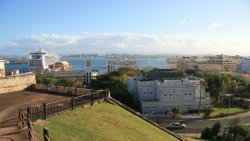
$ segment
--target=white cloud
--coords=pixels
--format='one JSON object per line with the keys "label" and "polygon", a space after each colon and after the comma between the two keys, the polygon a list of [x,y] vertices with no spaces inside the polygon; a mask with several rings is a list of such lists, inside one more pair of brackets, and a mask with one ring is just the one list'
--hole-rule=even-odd
{"label": "white cloud", "polygon": [[80,35],[46,34],[39,34],[11,40],[9,44],[3,47],[0,47],[0,52],[6,54],[27,54],[32,51],[38,48],[43,48],[47,50],[55,52],[59,54],[69,54],[92,53],[101,53],[99,54],[113,53],[154,54],[222,54],[234,54],[249,55],[250,53],[249,46],[250,48],[250,37],[235,37],[205,38],[193,36],[180,36],[158,35],[145,34],[127,33],[84,33]]}
{"label": "white cloud", "polygon": [[196,21],[193,19],[182,19],[181,21],[180,19],[180,23],[186,24],[187,23],[192,23]]}
{"label": "white cloud", "polygon": [[187,20],[183,19],[179,21],[182,23],[187,23]]}
{"label": "white cloud", "polygon": [[214,27],[219,27],[224,26],[224,23],[220,22],[215,22],[210,25]]}

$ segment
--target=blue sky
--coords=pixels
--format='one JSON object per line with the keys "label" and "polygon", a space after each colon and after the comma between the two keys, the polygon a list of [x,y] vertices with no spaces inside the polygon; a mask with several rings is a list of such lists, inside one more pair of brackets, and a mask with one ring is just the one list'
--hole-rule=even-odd
{"label": "blue sky", "polygon": [[[37,46],[63,54],[66,53],[120,53],[138,53],[151,54],[149,53],[197,54],[204,53],[219,54],[224,53],[231,54],[235,53],[245,55],[250,54],[250,44],[248,40],[250,36],[250,0],[21,0],[0,0],[0,51],[7,54],[24,53],[35,49]],[[192,50],[185,51],[186,48],[191,48]],[[216,50],[211,48],[217,46]]]}

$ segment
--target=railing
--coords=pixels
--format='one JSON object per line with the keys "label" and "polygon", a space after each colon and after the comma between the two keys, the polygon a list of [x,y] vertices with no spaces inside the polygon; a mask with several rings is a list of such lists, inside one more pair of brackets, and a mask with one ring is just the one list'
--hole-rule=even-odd
{"label": "railing", "polygon": [[88,94],[75,97],[73,97],[63,100],[50,103],[44,103],[40,105],[29,107],[26,108],[28,109],[21,109],[23,114],[29,115],[31,121],[35,121],[38,119],[47,119],[47,116],[62,112],[68,110],[73,110],[76,108],[84,106],[87,104],[89,104],[93,105],[94,102],[103,100],[107,95],[107,90],[98,90],[98,91]]}
{"label": "railing", "polygon": [[[22,127],[25,128],[25,132],[30,141],[33,141],[34,138],[32,134],[33,130],[31,123],[33,121],[35,121],[39,119],[47,119],[48,115],[52,115],[58,113],[68,110],[73,110],[76,108],[84,106],[88,104],[88,105],[92,105],[96,102],[99,102],[104,100],[108,95],[108,91],[107,89],[105,90],[99,90],[95,92],[93,92],[89,94],[73,97],[63,100],[50,103],[43,103],[43,104],[31,107],[27,107],[26,109],[19,109],[19,120]],[[48,129],[44,129],[44,141],[50,141],[48,131]]]}
{"label": "railing", "polygon": [[23,112],[25,111],[21,109],[19,109],[19,119],[21,123],[22,128],[26,129],[24,130],[29,140],[29,141],[33,141],[34,139],[32,132],[33,132],[33,128],[31,123],[30,116],[29,114],[24,114]]}

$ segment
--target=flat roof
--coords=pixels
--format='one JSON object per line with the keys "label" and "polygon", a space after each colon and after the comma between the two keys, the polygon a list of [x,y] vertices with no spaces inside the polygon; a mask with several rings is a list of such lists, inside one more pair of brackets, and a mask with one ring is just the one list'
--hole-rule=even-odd
{"label": "flat roof", "polygon": [[0,60],[0,62],[5,62],[7,60]]}

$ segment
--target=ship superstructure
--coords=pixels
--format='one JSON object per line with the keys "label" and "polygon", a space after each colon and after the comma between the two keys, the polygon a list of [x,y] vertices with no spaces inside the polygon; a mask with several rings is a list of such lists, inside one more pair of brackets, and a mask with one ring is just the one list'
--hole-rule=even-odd
{"label": "ship superstructure", "polygon": [[49,69],[49,65],[53,64],[60,61],[58,55],[54,53],[49,53],[43,49],[40,49],[34,52],[30,53],[29,54],[28,60],[29,70],[33,72],[40,71],[48,70]]}

